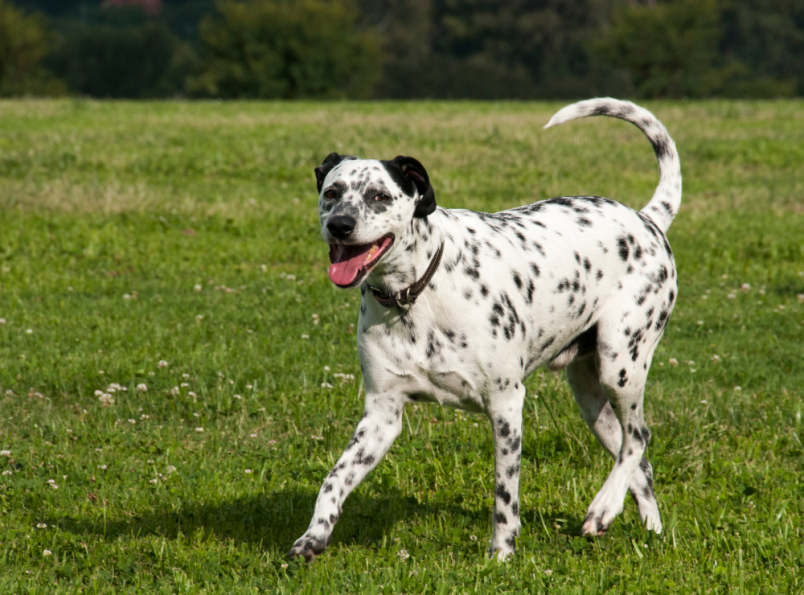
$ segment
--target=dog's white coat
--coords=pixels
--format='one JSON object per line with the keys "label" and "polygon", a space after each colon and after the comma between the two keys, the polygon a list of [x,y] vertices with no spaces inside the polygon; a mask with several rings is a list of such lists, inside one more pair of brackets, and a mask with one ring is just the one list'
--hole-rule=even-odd
{"label": "dog's white coat", "polygon": [[[589,507],[582,531],[588,535],[602,534],[621,510],[629,488],[646,526],[660,533],[662,524],[652,488],[652,468],[642,456],[651,435],[643,420],[642,396],[651,360],[677,295],[675,263],[664,235],[679,207],[681,196],[680,165],[673,141],[653,114],[630,103],[606,98],[579,102],[560,110],[547,127],[587,115],[610,115],[638,125],[653,144],[660,166],[660,182],[652,200],[640,213],[613,201],[592,197],[564,197],[495,214],[439,209],[424,219],[412,216],[422,193],[405,194],[386,165],[378,161],[349,158],[340,162],[326,174],[318,209],[324,238],[335,244],[326,227],[330,215],[348,213],[358,221],[349,242],[364,245],[392,232],[396,241],[363,282],[357,345],[366,389],[365,413],[347,448],[321,488],[309,529],[292,547],[290,555],[312,559],[327,546],[345,498],[385,454],[402,429],[402,410],[407,402],[427,401],[488,415],[495,437],[495,504],[490,550],[502,558],[513,552],[519,529],[519,486],[524,378],[538,367],[564,368],[584,420],[616,462],[609,476]],[[416,303],[408,308],[384,308],[366,290],[367,282],[393,295],[420,279],[442,241],[445,247],[440,267]],[[393,199],[380,205],[371,202],[371,196],[381,191]],[[323,193],[335,185],[341,190],[337,200],[328,200]]]}

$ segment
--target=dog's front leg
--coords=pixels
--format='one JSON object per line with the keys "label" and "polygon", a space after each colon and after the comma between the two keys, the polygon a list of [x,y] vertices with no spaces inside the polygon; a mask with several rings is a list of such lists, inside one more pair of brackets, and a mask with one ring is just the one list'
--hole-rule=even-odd
{"label": "dog's front leg", "polygon": [[295,542],[288,555],[292,559],[302,555],[309,563],[329,545],[334,527],[341,513],[343,502],[349,494],[377,464],[389,449],[401,432],[404,401],[402,397],[379,397],[375,395],[367,395],[365,412],[343,454],[324,482],[320,490],[311,522],[305,534]]}
{"label": "dog's front leg", "polygon": [[489,556],[493,556],[495,551],[500,561],[515,552],[516,542],[520,527],[519,504],[519,484],[521,461],[522,412],[525,390],[521,384],[516,384],[514,390],[496,396],[488,411],[492,426],[495,455],[495,483],[493,527]]}

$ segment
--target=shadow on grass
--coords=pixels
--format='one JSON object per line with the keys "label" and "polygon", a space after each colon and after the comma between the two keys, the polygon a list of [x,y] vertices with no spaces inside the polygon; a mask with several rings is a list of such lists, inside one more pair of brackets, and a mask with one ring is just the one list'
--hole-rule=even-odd
{"label": "shadow on grass", "polygon": [[[214,539],[254,545],[274,553],[284,554],[306,530],[313,512],[317,493],[295,490],[286,490],[280,492],[208,504],[181,502],[172,510],[157,511],[104,521],[101,507],[92,518],[79,518],[65,517],[48,521],[63,530],[79,535],[94,535],[110,541],[156,536],[170,540],[182,539],[203,540]],[[449,520],[459,520],[463,525],[474,524],[486,525],[490,521],[488,510],[474,511],[459,506],[441,503],[422,503],[393,489],[378,496],[356,493],[349,496],[333,536],[333,544],[342,543],[367,547],[379,545],[395,524],[403,520],[431,516],[441,516]]]}

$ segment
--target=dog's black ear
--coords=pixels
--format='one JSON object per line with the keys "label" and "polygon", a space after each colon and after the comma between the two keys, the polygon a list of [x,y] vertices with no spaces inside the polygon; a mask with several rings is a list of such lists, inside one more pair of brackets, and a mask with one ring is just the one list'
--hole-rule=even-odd
{"label": "dog's black ear", "polygon": [[324,180],[329,172],[336,166],[344,160],[357,159],[357,157],[349,155],[340,155],[336,152],[332,152],[324,160],[322,164],[314,169],[317,185],[318,192],[321,192]]}
{"label": "dog's black ear", "polygon": [[413,183],[421,197],[418,202],[414,213],[414,217],[421,218],[425,218],[436,210],[436,204],[434,192],[430,183],[428,174],[425,169],[419,161],[411,157],[401,156],[397,156],[390,163],[400,170],[407,180]]}

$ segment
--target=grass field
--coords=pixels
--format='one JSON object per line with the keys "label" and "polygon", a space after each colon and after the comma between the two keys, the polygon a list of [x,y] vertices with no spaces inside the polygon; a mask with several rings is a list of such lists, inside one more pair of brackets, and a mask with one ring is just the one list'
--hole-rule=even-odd
{"label": "grass field", "polygon": [[336,291],[327,277],[327,249],[318,232],[313,169],[330,150],[381,158],[412,154],[427,166],[440,205],[492,211],[565,194],[598,194],[642,208],[659,179],[650,145],[633,125],[597,118],[543,131],[541,127],[561,104],[389,103],[102,103],[78,101],[0,101],[0,593],[286,593],[358,592],[373,593],[803,593],[804,578],[804,453],[801,416],[804,388],[804,102],[648,103],[678,143],[685,183],[684,204],[669,233],[679,269],[680,297],[654,361],[645,398],[657,495],[666,530],[660,537],[643,530],[631,499],[607,535],[591,542],[579,537],[585,510],[610,469],[610,461],[585,428],[562,375],[539,371],[527,381],[522,467],[522,532],[516,558],[502,564],[485,559],[491,529],[492,439],[485,419],[428,405],[407,408],[402,437],[346,504],[331,547],[311,565],[286,560],[285,553],[306,528],[321,481],[340,454],[363,411],[354,330],[358,312],[357,292]]}

